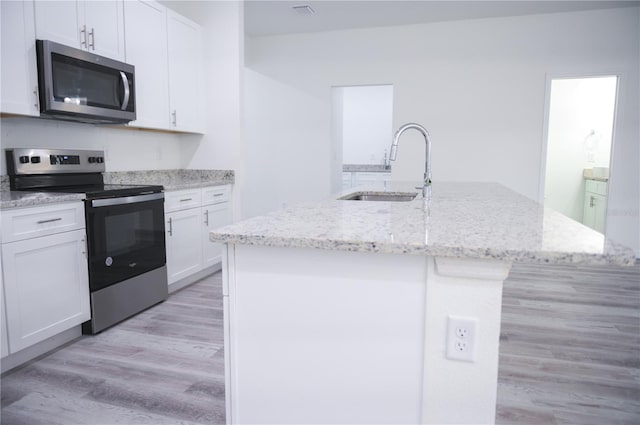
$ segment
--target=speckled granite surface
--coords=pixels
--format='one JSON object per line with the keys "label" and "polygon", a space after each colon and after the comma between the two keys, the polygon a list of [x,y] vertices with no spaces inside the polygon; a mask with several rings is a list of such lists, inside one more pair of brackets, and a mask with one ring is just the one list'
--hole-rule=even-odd
{"label": "speckled granite surface", "polygon": [[55,203],[74,201],[80,201],[86,199],[84,194],[57,193],[20,191],[0,190],[0,209],[4,209],[24,207],[43,205]]}
{"label": "speckled granite surface", "polygon": [[[588,264],[633,264],[635,258],[632,250],[610,241],[605,241],[604,236],[569,218],[500,185],[489,183],[433,183],[431,200],[426,206],[420,194],[411,202],[340,201],[334,199],[323,202],[303,204],[221,228],[209,233],[212,241],[255,245],[325,249],[332,250],[404,254],[530,262]],[[384,186],[363,189],[385,193],[421,192],[408,183],[390,183]],[[357,190],[351,189],[341,195]]]}
{"label": "speckled granite surface", "polygon": [[382,164],[343,164],[343,172],[391,172],[390,166],[386,167]]}
{"label": "speckled granite surface", "polygon": [[138,184],[161,185],[168,191],[199,187],[233,184],[235,178],[234,171],[230,170],[178,170],[139,171],[107,172],[103,173],[105,184]]}

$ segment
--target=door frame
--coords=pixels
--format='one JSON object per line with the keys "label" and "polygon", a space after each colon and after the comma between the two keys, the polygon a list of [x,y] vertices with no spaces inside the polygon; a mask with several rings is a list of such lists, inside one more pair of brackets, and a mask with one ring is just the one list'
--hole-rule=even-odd
{"label": "door frame", "polygon": [[548,139],[549,122],[550,114],[551,84],[553,80],[568,79],[581,79],[611,77],[617,77],[616,86],[616,95],[614,103],[614,113],[612,125],[611,146],[609,164],[609,176],[607,184],[607,203],[605,219],[605,235],[606,237],[608,220],[607,219],[611,185],[614,178],[615,173],[613,165],[619,108],[623,94],[620,90],[621,84],[624,74],[621,70],[610,70],[610,72],[577,72],[555,73],[546,73],[543,123],[540,162],[539,187],[538,194],[538,202],[544,206],[545,202],[546,167],[547,163]]}

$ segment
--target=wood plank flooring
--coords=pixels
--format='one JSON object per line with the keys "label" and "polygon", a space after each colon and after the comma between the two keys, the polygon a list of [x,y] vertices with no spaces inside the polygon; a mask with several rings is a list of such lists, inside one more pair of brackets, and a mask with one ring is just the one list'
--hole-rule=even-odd
{"label": "wood plank flooring", "polygon": [[[173,295],[165,302],[96,336],[83,338],[1,377],[1,425],[162,424],[224,424],[224,374],[221,281],[218,273]],[[500,353],[497,422],[503,424],[640,424],[640,263],[632,268],[551,266],[516,264],[505,284],[503,303],[503,320]]]}
{"label": "wood plank flooring", "polygon": [[183,425],[220,424],[225,423],[224,391],[223,320],[221,278],[218,273],[172,295],[166,301],[96,336],[85,337],[47,356],[3,376],[1,383],[1,424],[8,425],[152,424],[179,424]]}
{"label": "wood plank flooring", "polygon": [[632,268],[550,266],[519,264],[514,266],[504,287],[500,353],[497,422],[505,424],[640,424],[640,264]]}

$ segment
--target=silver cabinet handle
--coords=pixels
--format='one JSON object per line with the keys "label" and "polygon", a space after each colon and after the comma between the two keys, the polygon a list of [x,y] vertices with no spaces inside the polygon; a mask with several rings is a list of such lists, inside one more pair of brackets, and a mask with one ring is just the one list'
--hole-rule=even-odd
{"label": "silver cabinet handle", "polygon": [[87,249],[88,251],[86,237],[83,237],[82,239],[83,245],[83,249],[82,253],[83,255],[87,256]]}
{"label": "silver cabinet handle", "polygon": [[185,202],[190,201],[193,199],[191,198],[186,198],[184,199],[180,199],[180,202]]}
{"label": "silver cabinet handle", "polygon": [[177,126],[177,111],[175,110],[174,109],[171,115],[172,115],[172,124],[173,126]]}
{"label": "silver cabinet handle", "polygon": [[168,229],[169,236],[172,236],[172,218],[170,217],[168,221],[169,227],[169,231]]}
{"label": "silver cabinet handle", "polygon": [[225,194],[223,193],[218,193],[213,195],[215,196],[213,197],[217,197],[222,196]]}
{"label": "silver cabinet handle", "polygon": [[205,211],[205,225],[208,226],[209,224],[209,212],[207,208]]}
{"label": "silver cabinet handle", "polygon": [[592,209],[595,205],[595,198],[592,196],[590,196],[590,200],[589,205]]}
{"label": "silver cabinet handle", "polygon": [[87,36],[86,25],[83,25],[82,29],[80,31],[82,37],[81,38],[81,45],[85,47],[87,47]]}
{"label": "silver cabinet handle", "polygon": [[123,71],[120,71],[120,75],[123,83],[124,91],[124,96],[123,101],[121,106],[121,110],[126,110],[126,109],[128,105],[130,96],[129,83],[128,79],[126,75]]}
{"label": "silver cabinet handle", "polygon": [[34,105],[37,111],[39,108],[39,101],[38,90],[38,86],[36,86],[33,92],[35,99]]}
{"label": "silver cabinet handle", "polygon": [[37,224],[41,224],[53,222],[60,221],[63,219],[61,218],[53,218],[55,219],[51,219],[41,220],[37,221]]}
{"label": "silver cabinet handle", "polygon": [[89,35],[91,38],[91,43],[89,44],[89,48],[91,48],[94,52],[95,50],[95,32],[93,27],[92,26],[90,33],[89,31]]}

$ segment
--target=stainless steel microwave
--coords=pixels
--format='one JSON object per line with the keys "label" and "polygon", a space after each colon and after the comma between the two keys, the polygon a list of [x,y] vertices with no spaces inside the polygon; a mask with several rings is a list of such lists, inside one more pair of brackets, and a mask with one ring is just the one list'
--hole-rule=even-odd
{"label": "stainless steel microwave", "polygon": [[46,40],[36,40],[36,47],[40,108],[41,116],[89,123],[109,123],[122,124],[136,119],[135,98],[135,67],[131,65],[85,51]]}

